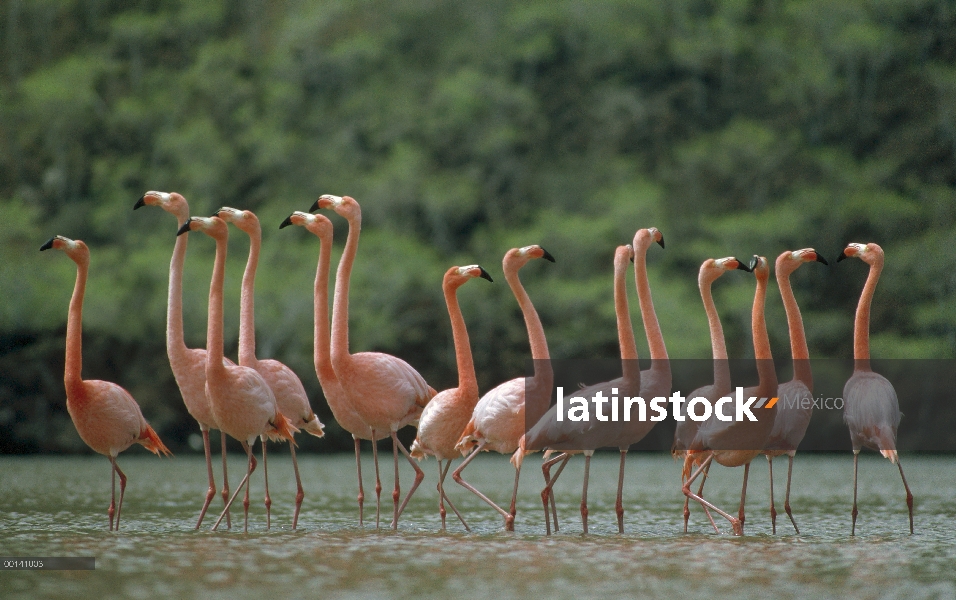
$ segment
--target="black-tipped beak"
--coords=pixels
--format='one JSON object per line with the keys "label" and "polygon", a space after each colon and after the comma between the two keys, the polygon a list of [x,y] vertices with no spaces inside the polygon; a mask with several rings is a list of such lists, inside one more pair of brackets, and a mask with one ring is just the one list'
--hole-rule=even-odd
{"label": "black-tipped beak", "polygon": [[223,207],[214,212],[210,217],[219,217],[221,212],[222,212],[226,209]]}
{"label": "black-tipped beak", "polygon": [[749,265],[749,271],[752,272],[758,264],[759,262],[759,257],[756,255],[754,255]]}
{"label": "black-tipped beak", "polygon": [[310,213],[314,212],[320,209],[319,200],[316,200],[309,210]]}
{"label": "black-tipped beak", "polygon": [[747,272],[752,272],[752,268],[748,267],[744,262],[739,259],[735,257],[734,259],[737,263],[737,269],[746,271]]}
{"label": "black-tipped beak", "polygon": [[193,220],[192,218],[189,218],[177,232],[177,236],[181,235],[190,231],[190,225]]}
{"label": "black-tipped beak", "polygon": [[146,195],[143,195],[135,204],[133,208],[133,210],[135,210],[141,207],[146,206],[145,199]]}
{"label": "black-tipped beak", "polygon": [[291,220],[292,215],[288,217],[280,224],[279,229],[282,229],[293,224]]}
{"label": "black-tipped beak", "polygon": [[845,251],[842,251],[838,258],[836,262],[838,263],[847,258],[849,257],[845,254]]}
{"label": "black-tipped beak", "polygon": [[554,258],[548,251],[543,248],[541,248],[543,253],[542,259],[543,258],[553,263],[556,262]]}
{"label": "black-tipped beak", "polygon": [[635,262],[635,258],[633,254],[630,257],[630,262],[633,264]]}
{"label": "black-tipped beak", "polygon": [[665,244],[663,236],[662,236],[660,240],[657,241],[658,244],[663,248],[665,248]]}
{"label": "black-tipped beak", "polygon": [[829,264],[825,258],[817,252],[815,252],[816,258],[816,262],[819,262],[825,265],[829,266]]}
{"label": "black-tipped beak", "polygon": [[54,239],[56,238],[51,238],[40,247],[40,251],[42,251],[50,249],[53,247]]}
{"label": "black-tipped beak", "polygon": [[493,282],[493,280],[489,273],[483,268],[479,266],[480,272],[480,277],[486,279],[490,282]]}

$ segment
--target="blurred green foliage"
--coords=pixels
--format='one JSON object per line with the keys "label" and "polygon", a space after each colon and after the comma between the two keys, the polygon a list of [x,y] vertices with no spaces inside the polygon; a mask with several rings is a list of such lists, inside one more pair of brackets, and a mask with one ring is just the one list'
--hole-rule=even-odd
{"label": "blurred green foliage", "polygon": [[[173,218],[153,208],[132,213],[132,204],[148,189],[179,191],[202,216],[223,205],[256,211],[265,231],[256,302],[259,356],[282,359],[299,373],[331,434],[316,450],[351,447],[335,429],[311,367],[311,293],[318,243],[310,234],[276,227],[293,210],[306,210],[321,193],[349,194],[362,202],[365,224],[352,287],[352,351],[381,350],[405,357],[438,389],[456,384],[455,361],[440,283],[447,266],[479,262],[498,279],[500,257],[511,247],[540,243],[558,259],[556,265],[532,264],[522,275],[543,319],[554,358],[617,356],[611,281],[612,250],[644,226],[661,228],[668,247],[648,251],[652,289],[671,358],[709,357],[710,341],[696,286],[697,267],[706,257],[766,255],[813,245],[832,261],[847,242],[879,242],[888,256],[872,313],[874,357],[954,357],[956,350],[956,7],[947,0],[674,0],[518,1],[512,0],[223,1],[6,0],[0,23],[0,291],[0,452],[83,449],[65,413],[62,372],[65,319],[75,271],[69,260],[36,251],[54,233],[87,241],[93,254],[85,312],[85,377],[113,379],[129,389],[173,449],[183,448],[196,428],[184,410],[164,354],[166,277],[175,232]],[[465,286],[460,293],[483,390],[522,371],[529,349],[519,310],[502,278],[494,285]],[[852,317],[867,267],[854,260],[829,270],[804,268],[793,277],[813,357],[846,357],[852,354]],[[202,347],[213,244],[197,237],[191,241],[184,282],[187,343]],[[731,276],[714,287],[732,358],[752,355],[749,326],[753,279]],[[248,241],[233,234],[227,272],[227,345],[236,345],[239,281]],[[780,297],[771,291],[768,312],[774,354],[790,354]],[[343,220],[335,216],[337,259],[347,231]]]}

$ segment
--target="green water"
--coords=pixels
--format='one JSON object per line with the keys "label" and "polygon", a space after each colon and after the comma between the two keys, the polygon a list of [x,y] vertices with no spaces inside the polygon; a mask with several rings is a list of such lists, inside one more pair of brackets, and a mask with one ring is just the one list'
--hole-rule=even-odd
{"label": "green water", "polygon": [[[403,515],[398,532],[374,529],[374,493],[370,455],[363,462],[366,485],[366,529],[358,529],[354,456],[299,457],[307,492],[297,532],[290,529],[294,486],[288,455],[279,449],[270,454],[270,485],[274,502],[272,530],[266,531],[260,470],[254,475],[249,532],[192,530],[206,485],[202,457],[155,458],[136,449],[122,456],[120,464],[129,477],[120,533],[108,533],[109,463],[104,457],[45,458],[0,458],[0,556],[96,556],[95,572],[9,571],[0,573],[0,596],[5,598],[201,596],[211,598],[350,597],[376,596],[515,597],[532,595],[567,598],[645,594],[662,597],[798,597],[817,596],[955,598],[956,590],[956,458],[904,456],[904,467],[916,499],[916,534],[909,536],[902,487],[896,467],[870,453],[860,460],[860,515],[855,538],[849,536],[852,465],[850,456],[797,456],[791,500],[802,534],[796,537],[781,507],[786,460],[777,459],[778,536],[770,535],[765,461],[752,467],[745,538],[714,535],[701,511],[692,509],[690,533],[683,535],[678,466],[667,456],[634,454],[628,464],[625,494],[626,534],[618,536],[614,511],[617,455],[597,455],[592,464],[589,497],[591,535],[582,536],[579,508],[583,458],[575,457],[556,488],[562,531],[548,540],[543,534],[539,456],[529,457],[522,475],[515,534],[504,533],[499,515],[448,478],[447,490],[474,530],[466,534],[449,509],[449,532],[439,533],[434,459],[421,463],[427,478]],[[483,455],[465,471],[466,478],[502,504],[509,498],[514,473],[505,457]],[[735,513],[742,469],[714,468],[706,496]],[[391,475],[383,480],[383,527],[391,516]],[[241,455],[230,457],[231,484],[237,484],[245,467]],[[402,471],[404,491],[412,480],[407,464]]]}

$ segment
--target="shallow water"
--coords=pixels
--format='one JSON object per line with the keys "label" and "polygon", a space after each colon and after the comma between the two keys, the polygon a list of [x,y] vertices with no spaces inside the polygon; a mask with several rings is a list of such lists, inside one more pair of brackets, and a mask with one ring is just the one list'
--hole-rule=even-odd
{"label": "shallow water", "polygon": [[[233,510],[233,530],[208,531],[217,514],[209,514],[201,531],[193,530],[207,482],[201,456],[161,459],[143,454],[137,447],[119,460],[129,478],[120,533],[108,533],[109,463],[104,457],[0,457],[0,556],[96,556],[96,571],[6,571],[0,577],[4,597],[117,597],[198,596],[215,598],[410,596],[514,597],[532,595],[567,598],[640,595],[668,597],[881,597],[956,598],[956,458],[904,456],[904,468],[915,497],[915,535],[909,536],[904,496],[897,469],[878,456],[866,453],[860,460],[860,512],[856,537],[850,537],[852,457],[799,455],[795,461],[791,502],[802,535],[796,536],[782,508],[786,471],[786,457],[776,459],[777,536],[770,534],[766,461],[757,461],[751,470],[745,537],[733,538],[721,521],[722,535],[715,534],[700,510],[692,506],[690,533],[683,535],[678,465],[667,456],[632,454],[628,462],[625,493],[626,533],[618,535],[614,508],[618,455],[596,455],[591,467],[589,535],[583,537],[579,510],[583,457],[572,459],[556,488],[562,530],[550,538],[544,537],[539,457],[531,456],[523,468],[515,534],[504,533],[499,515],[448,477],[446,489],[473,529],[467,534],[449,509],[448,532],[439,532],[435,460],[421,463],[427,477],[402,517],[397,534],[387,528],[391,517],[391,475],[383,478],[382,530],[374,531],[374,486],[371,456],[364,456],[366,529],[358,529],[354,456],[299,456],[306,492],[298,530],[290,530],[294,485],[289,457],[280,449],[271,454],[272,530],[266,531],[261,468],[254,474],[249,534],[241,534],[242,507]],[[504,456],[482,455],[465,472],[465,478],[503,505],[509,500],[514,473]],[[714,468],[704,495],[730,512],[736,513],[742,469]],[[235,487],[245,470],[242,455],[230,458],[230,483]],[[402,470],[403,494],[413,479],[407,463]],[[222,506],[218,496],[209,513]]]}

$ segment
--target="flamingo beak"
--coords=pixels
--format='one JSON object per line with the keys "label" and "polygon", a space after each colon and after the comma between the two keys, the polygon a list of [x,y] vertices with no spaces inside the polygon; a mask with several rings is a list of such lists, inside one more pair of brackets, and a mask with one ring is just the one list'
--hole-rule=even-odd
{"label": "flamingo beak", "polygon": [[49,249],[53,248],[53,244],[55,239],[55,237],[51,238],[40,247],[40,251],[48,250]]}
{"label": "flamingo beak", "polygon": [[665,244],[663,236],[661,234],[661,238],[656,242],[663,248],[665,248]]}
{"label": "flamingo beak", "polygon": [[282,229],[293,224],[292,221],[292,215],[288,217],[280,224],[279,229]]}
{"label": "flamingo beak", "polygon": [[480,272],[480,277],[484,279],[486,279],[490,282],[493,282],[493,280],[489,273],[483,268],[479,266]]}
{"label": "flamingo beak", "polygon": [[135,210],[141,207],[146,206],[145,199],[145,193],[135,204],[133,208],[133,210]]}
{"label": "flamingo beak", "polygon": [[748,268],[748,267],[744,262],[739,259],[738,260],[735,256],[734,260],[738,263],[736,269],[743,270],[747,272],[752,272],[752,268]]}
{"label": "flamingo beak", "polygon": [[190,219],[185,222],[182,227],[178,230],[177,235],[178,236],[191,231],[191,227],[190,226],[193,220],[191,217]]}
{"label": "flamingo beak", "polygon": [[824,257],[817,252],[815,252],[815,257],[816,262],[819,262],[825,265],[829,266],[829,264]]}
{"label": "flamingo beak", "polygon": [[541,249],[543,253],[542,258],[543,258],[553,263],[556,262],[554,258],[548,251],[543,248],[541,248]]}

